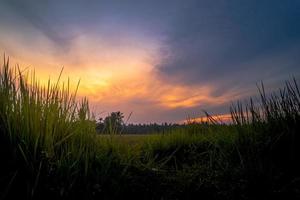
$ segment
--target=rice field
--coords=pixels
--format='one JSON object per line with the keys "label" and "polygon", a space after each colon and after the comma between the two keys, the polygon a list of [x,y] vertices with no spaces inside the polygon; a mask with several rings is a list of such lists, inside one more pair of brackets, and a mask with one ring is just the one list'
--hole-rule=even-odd
{"label": "rice field", "polygon": [[290,81],[281,89],[273,93],[266,93],[263,86],[259,87],[258,97],[245,103],[235,102],[230,108],[233,124],[218,124],[213,121],[204,123],[193,123],[171,130],[165,134],[141,135],[100,135],[96,133],[96,123],[89,108],[88,99],[77,100],[75,91],[71,92],[67,84],[49,81],[47,86],[39,86],[38,79],[34,75],[9,66],[9,61],[5,60],[0,71],[0,156],[1,160],[0,181],[0,199],[7,199],[122,199],[126,198],[139,199],[191,199],[196,197],[206,199],[258,199],[275,198],[298,199],[300,195],[299,153],[300,143],[299,133],[300,127],[300,94],[297,80]]}

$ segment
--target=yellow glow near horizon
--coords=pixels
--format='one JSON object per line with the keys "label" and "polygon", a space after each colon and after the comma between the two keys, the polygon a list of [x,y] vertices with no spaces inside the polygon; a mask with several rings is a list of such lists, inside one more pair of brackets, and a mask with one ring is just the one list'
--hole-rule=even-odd
{"label": "yellow glow near horizon", "polygon": [[216,121],[216,122],[227,123],[231,123],[232,121],[232,119],[231,114],[219,114],[215,115],[211,115],[210,118],[206,117],[207,116],[203,117],[197,117],[184,120],[179,123],[196,123],[211,122],[212,119]]}
{"label": "yellow glow near horizon", "polygon": [[[155,106],[159,106],[165,109],[189,108],[203,104],[212,104],[217,105],[225,102],[228,100],[228,96],[217,97],[211,97],[211,92],[213,88],[208,86],[204,87],[175,85],[166,83],[156,78],[151,65],[140,61],[135,62],[129,59],[118,59],[120,63],[113,61],[112,63],[106,62],[104,64],[100,63],[87,63],[83,66],[71,67],[67,65],[64,69],[61,82],[66,82],[69,77],[71,90],[75,90],[78,82],[80,79],[80,86],[78,92],[78,96],[87,96],[91,102],[99,102],[112,105],[121,102],[123,104],[135,98],[144,99],[155,103]],[[48,84],[49,77],[54,84],[58,78],[61,68],[48,63],[44,61],[44,68],[34,67],[28,69],[35,69],[38,78],[41,84]],[[28,66],[30,65],[24,62],[20,66]],[[36,63],[32,66],[38,66]],[[127,65],[126,61],[130,60]],[[117,67],[122,65],[122,68]],[[39,58],[36,62],[40,61]]]}
{"label": "yellow glow near horizon", "polygon": [[159,45],[153,41],[136,42],[133,38],[122,39],[119,43],[102,39],[94,35],[81,35],[70,42],[68,49],[61,49],[42,36],[37,37],[38,41],[32,49],[28,49],[25,42],[20,39],[20,36],[15,35],[15,40],[8,36],[9,40],[0,49],[4,51],[11,57],[14,63],[18,63],[23,69],[28,67],[29,71],[35,69],[36,75],[41,84],[47,85],[49,78],[55,83],[63,66],[64,68],[63,74],[61,78],[61,82],[65,82],[70,78],[70,89],[74,91],[80,79],[80,86],[78,92],[79,97],[87,96],[94,105],[101,105],[108,109],[122,109],[123,113],[138,110],[139,113],[144,112],[140,109],[149,110],[170,110],[180,108],[192,108],[196,106],[213,104],[218,105],[228,101],[232,94],[227,94],[226,96],[214,97],[211,94],[214,88],[208,85],[204,86],[191,86],[180,83],[172,83],[165,81],[158,77],[155,71],[155,65],[160,62]]}

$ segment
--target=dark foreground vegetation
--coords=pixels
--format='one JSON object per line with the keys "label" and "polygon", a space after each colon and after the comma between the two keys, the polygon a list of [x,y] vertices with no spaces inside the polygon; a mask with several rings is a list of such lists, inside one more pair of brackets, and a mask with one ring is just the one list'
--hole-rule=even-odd
{"label": "dark foreground vegetation", "polygon": [[0,72],[0,156],[1,160],[0,181],[0,198],[5,199],[123,199],[127,197],[133,199],[280,199],[300,199],[300,170],[299,166],[300,138],[300,94],[296,81],[287,82],[284,88],[276,93],[266,95],[264,89],[260,86],[259,97],[243,104],[237,103],[231,106],[231,111],[234,125],[221,125],[214,123],[192,123],[186,126],[171,129],[165,134],[144,136],[134,144],[127,142],[127,136],[102,136],[96,133],[96,121],[91,117],[87,100],[76,101],[75,94],[71,94],[67,85],[56,83],[41,87],[34,78],[9,67],[9,63],[5,61]]}

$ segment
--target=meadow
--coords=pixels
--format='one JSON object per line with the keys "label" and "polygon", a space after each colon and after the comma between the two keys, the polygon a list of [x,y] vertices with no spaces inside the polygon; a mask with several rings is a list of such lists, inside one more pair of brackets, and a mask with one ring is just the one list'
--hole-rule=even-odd
{"label": "meadow", "polygon": [[163,134],[139,135],[120,135],[116,134],[100,135],[96,133],[96,122],[89,108],[88,99],[77,100],[75,91],[70,93],[69,84],[49,81],[47,86],[41,86],[33,73],[22,72],[16,67],[10,67],[8,60],[5,60],[0,70],[0,156],[1,160],[0,181],[0,199],[126,199],[241,199],[300,199],[300,170],[299,165],[300,139],[299,135],[300,125],[300,93],[296,79],[289,81],[283,88],[273,92],[266,92],[263,85],[259,86],[258,95],[246,102],[236,102],[229,107],[233,124],[222,124],[212,119],[202,123],[192,122],[183,127],[175,128]]}

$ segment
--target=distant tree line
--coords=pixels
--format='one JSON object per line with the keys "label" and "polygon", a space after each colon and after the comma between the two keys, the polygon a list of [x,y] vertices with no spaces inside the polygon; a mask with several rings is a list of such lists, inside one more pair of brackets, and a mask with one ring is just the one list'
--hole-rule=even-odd
{"label": "distant tree line", "polygon": [[159,123],[141,124],[126,124],[124,121],[124,114],[118,111],[119,112],[113,112],[109,115],[103,119],[104,118],[99,118],[96,128],[97,132],[101,134],[143,134],[160,133],[164,133],[171,129],[178,127],[185,126],[183,125],[171,123],[165,123],[157,124]]}
{"label": "distant tree line", "polygon": [[178,124],[165,123],[159,124],[155,123],[151,123],[149,124],[132,124],[124,125],[123,128],[123,133],[128,134],[143,134],[160,133],[164,133],[169,131],[167,130],[174,129],[172,128],[183,126]]}

